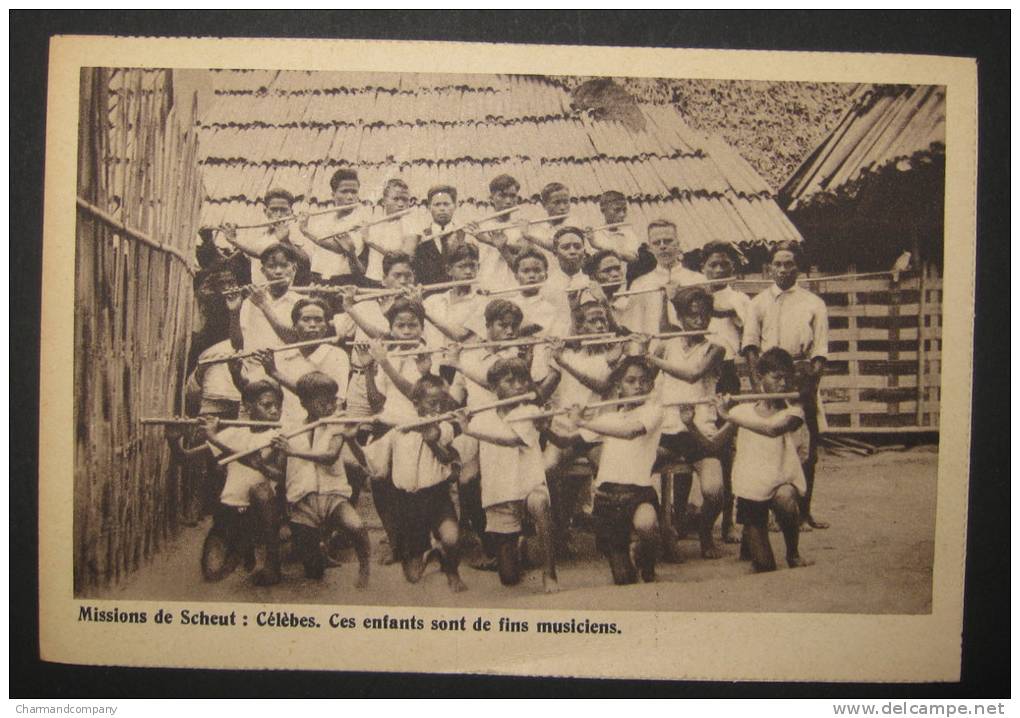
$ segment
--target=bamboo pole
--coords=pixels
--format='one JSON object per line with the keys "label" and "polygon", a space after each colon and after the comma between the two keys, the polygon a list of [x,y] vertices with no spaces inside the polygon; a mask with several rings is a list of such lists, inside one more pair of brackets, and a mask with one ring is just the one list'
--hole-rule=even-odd
{"label": "bamboo pole", "polygon": [[[536,392],[526,392],[528,393],[465,409],[461,412],[469,416],[491,410],[537,400],[538,396]],[[435,416],[426,418],[419,421],[396,425],[395,430],[404,432],[444,421],[454,419],[458,416],[458,412],[447,412]]]}
{"label": "bamboo pole", "polygon": [[313,430],[321,425],[323,420],[319,419],[293,430],[288,431],[281,434],[276,434],[268,441],[254,448],[231,454],[218,460],[218,466],[224,466],[257,453],[271,446],[274,439],[278,436],[286,439],[290,439]]}

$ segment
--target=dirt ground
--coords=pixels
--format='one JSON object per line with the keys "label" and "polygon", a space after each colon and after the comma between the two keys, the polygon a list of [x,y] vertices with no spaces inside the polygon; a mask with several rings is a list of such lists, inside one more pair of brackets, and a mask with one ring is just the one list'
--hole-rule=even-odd
{"label": "dirt ground", "polygon": [[[612,585],[607,564],[595,553],[593,538],[582,533],[576,543],[580,558],[560,564],[560,594],[542,595],[539,570],[530,571],[519,587],[501,587],[496,574],[463,567],[461,573],[470,590],[456,595],[449,592],[443,575],[433,563],[420,585],[406,584],[399,566],[374,566],[369,589],[355,590],[356,561],[352,558],[342,566],[328,570],[324,581],[305,580],[300,563],[286,563],[284,582],[269,588],[255,587],[242,569],[218,583],[204,583],[199,570],[200,550],[209,523],[186,529],[150,563],[113,588],[85,597],[118,600],[289,603],[297,604],[434,606],[630,610],[806,612],[884,614],[914,614],[930,612],[934,537],[937,455],[933,447],[918,447],[908,451],[879,453],[868,457],[837,457],[823,453],[819,465],[814,514],[832,525],[830,529],[802,534],[801,553],[817,562],[813,566],[792,570],[783,566],[773,574],[753,575],[748,564],[737,560],[737,546],[726,546],[727,556],[710,562],[700,558],[696,539],[682,541],[686,563],[659,565],[657,583],[618,587]],[[373,551],[380,555],[383,536],[376,516],[362,504],[372,530]],[[782,557],[782,536],[772,533],[774,551]]]}

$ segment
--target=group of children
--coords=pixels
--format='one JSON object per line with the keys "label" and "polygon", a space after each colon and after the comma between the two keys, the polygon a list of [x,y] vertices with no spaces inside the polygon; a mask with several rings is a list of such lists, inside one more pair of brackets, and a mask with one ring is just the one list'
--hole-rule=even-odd
{"label": "group of children", "polygon": [[[802,524],[823,528],[811,515],[818,388],[827,349],[825,303],[797,284],[797,246],[776,244],[770,259],[775,284],[753,300],[732,286],[740,255],[732,245],[713,242],[700,251],[700,272],[686,267],[677,227],[666,219],[651,222],[643,239],[626,224],[627,198],[607,191],[600,201],[607,227],[592,229],[572,220],[569,188],[553,182],[540,193],[547,218],[514,218],[520,185],[504,174],[489,184],[496,214],[483,222],[454,225],[457,189],[441,185],[428,190],[429,228],[408,228],[405,216],[365,228],[356,171],[341,168],[331,182],[337,211],[321,217],[293,216],[291,194],[275,189],[265,197],[269,229],[248,232],[229,225],[222,232],[236,253],[211,259],[197,280],[202,320],[195,369],[189,380],[192,412],[205,418],[199,442],[188,451],[228,455],[221,505],[251,513],[263,552],[255,583],[280,581],[280,528],[287,525],[308,577],[321,578],[326,567],[320,544],[325,532],[340,530],[352,544],[359,560],[358,587],[369,584],[369,536],[356,507],[361,490],[369,487],[392,554],[408,581],[417,582],[434,556],[453,591],[465,590],[458,566],[469,534],[481,541],[477,568],[495,569],[504,585],[518,584],[529,558],[538,560],[547,592],[558,589],[557,559],[569,554],[571,527],[589,526],[617,584],[654,580],[656,558],[663,550],[662,474],[682,466],[672,502],[684,509],[694,478],[702,496],[696,529],[704,559],[723,556],[712,535],[721,513],[723,541],[741,543],[741,554],[757,571],[776,568],[768,537],[770,511],[784,533],[788,566],[806,565],[797,548]],[[754,386],[767,393],[800,392],[799,401],[772,398],[738,404],[740,357],[746,358]],[[390,179],[382,195],[386,215],[402,213],[410,201],[406,183]],[[220,429],[220,420],[240,419],[270,424]],[[522,551],[530,534],[537,539],[537,557]],[[742,535],[733,527],[732,496]]]}

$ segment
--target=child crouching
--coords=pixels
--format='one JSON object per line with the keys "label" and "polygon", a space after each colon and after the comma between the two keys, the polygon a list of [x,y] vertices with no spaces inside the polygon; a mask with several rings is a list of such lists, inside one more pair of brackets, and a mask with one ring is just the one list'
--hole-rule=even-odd
{"label": "child crouching", "polygon": [[[326,562],[320,548],[320,538],[334,528],[345,529],[352,537],[359,564],[356,588],[367,588],[369,579],[369,539],[366,527],[350,502],[352,491],[341,455],[345,441],[351,441],[356,431],[356,425],[320,425],[314,429],[290,439],[277,436],[272,446],[287,456],[286,491],[293,537],[308,578],[322,579]],[[306,374],[299,379],[296,386],[298,396],[307,415],[307,424],[335,414],[337,407],[337,383],[328,375],[315,371]]]}
{"label": "child crouching", "polygon": [[[616,411],[602,414],[587,420],[583,418],[583,406],[571,410],[569,417],[575,425],[605,437],[597,475],[593,514],[595,519],[597,548],[608,558],[614,582],[619,585],[637,583],[636,562],[643,580],[649,582],[655,579],[655,564],[658,545],[657,494],[652,484],[652,469],[655,462],[664,419],[663,408],[655,401],[621,406]],[[609,379],[613,392],[621,398],[639,397],[652,392],[657,371],[643,356],[627,356],[614,370]],[[632,532],[637,538],[632,561],[631,546]]]}

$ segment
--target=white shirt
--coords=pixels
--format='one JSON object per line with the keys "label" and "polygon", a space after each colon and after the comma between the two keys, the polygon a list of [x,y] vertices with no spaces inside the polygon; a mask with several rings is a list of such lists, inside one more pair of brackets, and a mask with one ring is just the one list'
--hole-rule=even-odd
{"label": "white shirt", "polygon": [[[387,300],[375,301],[370,300],[365,302],[358,302],[356,311],[360,319],[376,330],[380,334],[386,334],[389,329],[389,323],[384,313],[382,303]],[[332,321],[336,335],[342,339],[352,340],[358,344],[368,344],[370,337],[352,318],[348,312],[335,314]],[[367,350],[360,348],[355,348],[350,351],[351,365],[353,369],[361,370],[371,362]]]}
{"label": "white shirt", "polygon": [[[351,265],[346,256],[322,247],[307,239],[303,248],[309,255],[311,263],[311,272],[320,274],[324,279],[352,273]],[[351,212],[339,218],[336,213],[332,213],[313,218],[309,222],[309,232],[320,238],[347,230],[369,218],[367,213],[361,205],[354,205]],[[364,247],[360,231],[354,231],[350,235],[356,254],[360,254]]]}
{"label": "white shirt", "polygon": [[[660,331],[663,307],[663,297],[661,292],[652,292],[644,294],[632,296],[632,300],[622,318],[625,325],[634,332],[653,333]],[[669,270],[660,266],[635,280],[629,289],[634,290],[656,289],[664,287],[671,282],[677,282],[681,287],[706,281],[704,275],[684,268],[678,260]]]}
{"label": "white shirt", "polygon": [[[240,401],[241,395],[232,378],[227,363],[221,362],[210,365],[205,369],[200,389],[202,398],[217,401]],[[214,344],[201,353],[198,360],[200,361],[231,356],[236,353],[229,339]]]}
{"label": "white shirt", "polygon": [[577,296],[576,292],[569,291],[586,289],[592,281],[587,274],[579,270],[573,275],[567,275],[560,267],[558,261],[555,265],[551,266],[548,273],[548,278],[540,293],[554,308],[557,316],[571,318],[571,298]]}
{"label": "white shirt", "polygon": [[[286,477],[286,493],[288,503],[296,503],[309,494],[336,494],[349,499],[352,494],[342,456],[338,457],[335,463],[327,465],[292,456],[287,457]],[[343,427],[338,425],[321,426],[290,439],[293,445],[304,451],[324,452],[328,449],[333,437],[341,433]]]}
{"label": "white shirt", "polygon": [[713,316],[707,329],[712,333],[712,341],[725,349],[725,360],[734,360],[740,353],[743,330],[747,320],[751,300],[747,295],[728,286],[713,293],[713,311],[719,313],[734,313],[729,316]]}
{"label": "white shirt", "polygon": [[[279,346],[286,341],[278,335],[263,311],[252,302],[250,298],[246,298],[243,302],[239,314],[239,322],[241,330],[243,347],[244,351]],[[301,296],[289,290],[277,299],[267,292],[267,305],[285,324],[291,324],[291,314],[294,306]]]}
{"label": "white shirt", "polygon": [[[413,230],[408,223],[408,214],[397,219],[373,226],[369,230],[369,239],[373,244],[378,245],[389,252],[395,253],[402,251],[403,241],[406,236],[413,234]],[[370,280],[381,281],[383,277],[383,254],[370,247],[368,257],[368,263],[366,269],[366,275]]]}
{"label": "white shirt", "polygon": [[[488,290],[497,290],[512,287],[518,285],[512,271],[499,250],[491,245],[481,242],[469,237],[469,241],[477,246],[479,253],[478,287]],[[521,230],[514,228],[510,228],[498,233],[503,235],[510,246],[520,248],[529,243],[522,240]]]}
{"label": "white shirt", "polygon": [[[800,432],[788,432],[778,437],[769,437],[739,426],[736,436],[736,451],[732,472],[732,485],[735,496],[755,501],[768,501],[773,497],[777,488],[788,483],[793,485],[803,496],[806,492],[806,483],[796,445]],[[733,417],[761,418],[753,404],[742,404],[734,407],[730,412]],[[775,415],[790,415],[805,419],[801,406],[793,405]]]}
{"label": "white shirt", "polygon": [[[551,404],[557,408],[569,408],[575,405],[585,406],[600,399],[598,394],[582,383],[565,369],[560,369],[561,378],[551,398]],[[568,349],[564,351],[564,361],[588,376],[604,381],[608,380],[611,370],[604,353],[591,354],[584,350],[577,351]],[[580,437],[588,442],[601,441],[601,435],[583,428],[579,430]],[[564,426],[562,417],[554,417],[553,422],[554,428],[559,433],[570,433]]]}
{"label": "white shirt", "polygon": [[607,482],[640,486],[652,486],[652,469],[656,459],[664,419],[663,408],[654,402],[650,401],[636,407],[624,408],[619,411],[619,415],[638,422],[644,427],[645,433],[632,439],[625,439],[604,435],[603,444],[596,481],[596,486]]}
{"label": "white shirt", "polygon": [[[454,295],[452,290],[431,295],[423,301],[428,316],[438,318],[446,324],[456,328],[472,330],[472,325],[477,327],[477,317],[481,316],[484,324],[484,309],[489,299],[472,291],[465,295]],[[426,319],[423,337],[430,348],[440,348],[452,342],[432,322]],[[446,364],[440,357],[443,355],[434,355],[434,360],[439,364]]]}
{"label": "white shirt", "polygon": [[[422,432],[416,431],[403,432],[390,431],[387,436],[393,435],[391,444],[392,458],[392,481],[395,487],[404,491],[413,492],[437,485],[449,478],[451,467],[439,461],[432,449],[425,443]],[[449,446],[454,438],[454,431],[450,422],[439,422],[440,437],[438,442],[440,446]]]}
{"label": "white shirt", "polygon": [[[460,359],[462,366],[466,367],[472,376],[485,377],[489,369],[499,360],[505,358],[513,358],[519,355],[517,348],[512,347],[500,350],[496,350],[488,348],[471,349],[469,344],[463,350]],[[472,407],[496,401],[496,395],[486,386],[482,385],[467,377],[466,373],[458,372],[453,384],[464,386],[466,390],[466,405]]]}
{"label": "white shirt", "polygon": [[[257,485],[267,480],[262,473],[238,461],[233,461],[226,466],[226,480],[220,496],[220,502],[227,506],[242,508],[250,506],[250,491]],[[249,427],[228,427],[216,434],[217,440],[231,449],[233,453],[255,449],[266,444],[273,435],[271,431],[255,432]],[[214,456],[220,456],[226,452],[211,444],[208,444]]]}
{"label": "white shirt", "polygon": [[[718,369],[708,372],[695,382],[688,382],[661,371],[658,379],[659,393],[662,402],[696,401],[715,397],[719,373]],[[684,339],[679,337],[665,341],[666,352],[663,359],[672,364],[681,366],[686,370],[693,371],[716,346],[712,342],[703,341],[690,348],[683,346]],[[695,412],[695,420],[705,433],[713,430],[716,417],[715,407],[710,404],[696,404],[694,408]],[[686,431],[686,427],[680,420],[678,406],[665,407],[665,417],[663,433],[671,434]]]}
{"label": "white shirt", "polygon": [[[569,213],[566,218],[559,221],[555,224],[548,222],[529,226],[527,230],[528,234],[534,237],[542,240],[551,245],[553,237],[557,231],[565,227],[573,227],[583,231],[585,225],[579,218]],[[529,243],[544,254],[548,262],[550,270],[554,267],[558,266],[558,261],[554,253],[537,244]]]}
{"label": "white shirt", "polygon": [[827,358],[828,350],[828,322],[826,306],[821,298],[796,284],[785,292],[774,284],[751,300],[742,344],[744,348],[755,346],[762,352],[777,346],[783,348],[796,360],[800,359]]}
{"label": "white shirt", "polygon": [[[413,421],[417,416],[417,412],[410,398],[405,395],[393,382],[389,375],[381,367],[377,367],[374,378],[376,389],[385,396],[385,402],[380,414],[395,423]],[[413,385],[417,383],[423,375],[418,369],[415,357],[399,357],[388,359],[398,373],[402,377]]]}
{"label": "white shirt", "polygon": [[[318,346],[306,357],[297,349],[275,353],[275,361],[278,371],[287,379],[295,384],[304,375],[313,371],[319,371],[329,376],[337,382],[338,388],[337,396],[338,406],[342,406],[347,394],[347,390],[350,374],[350,361],[346,353],[338,347],[324,344]],[[301,424],[307,412],[303,408],[297,395],[284,386],[283,391],[283,403],[281,409],[281,420],[284,424],[293,423]]]}
{"label": "white shirt", "polygon": [[[636,256],[642,242],[631,226],[600,230],[595,233],[595,238],[598,245],[612,250],[621,255],[625,253]],[[592,253],[599,251],[596,245],[592,244],[591,249]]]}
{"label": "white shirt", "polygon": [[[479,414],[472,418],[469,428],[480,433],[505,434],[508,426],[525,445],[518,447],[501,446],[485,441],[479,441],[479,456],[481,471],[481,496],[483,508],[506,502],[524,500],[531,492],[545,483],[545,466],[539,440],[539,433],[533,421],[508,422],[493,409]],[[521,405],[508,412],[506,419],[535,412],[534,405]]]}

